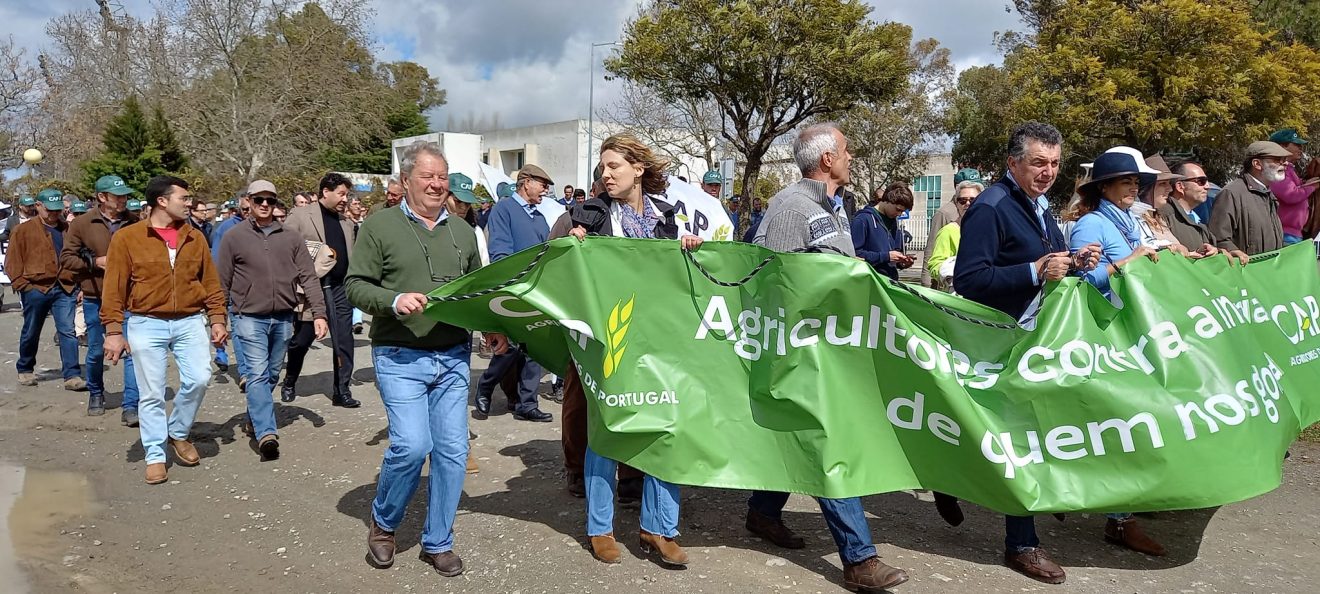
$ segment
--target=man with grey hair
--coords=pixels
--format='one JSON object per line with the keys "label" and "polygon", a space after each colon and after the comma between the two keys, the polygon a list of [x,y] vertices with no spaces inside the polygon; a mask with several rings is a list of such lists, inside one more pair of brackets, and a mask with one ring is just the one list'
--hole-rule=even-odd
{"label": "man with grey hair", "polygon": [[382,210],[396,207],[404,200],[405,189],[398,176],[391,176],[388,180],[385,188],[386,192],[385,201],[372,206],[367,216],[372,215]]}
{"label": "man with grey hair", "polygon": [[[470,379],[471,336],[467,330],[445,324],[423,315],[431,291],[482,266],[475,231],[464,219],[447,214],[445,205],[450,196],[448,163],[437,144],[420,142],[407,149],[400,165],[407,196],[398,208],[390,208],[362,223],[345,286],[351,303],[374,316],[370,334],[377,385],[387,413],[390,446],[385,453],[369,518],[368,559],[375,567],[390,567],[396,550],[395,533],[418,486],[424,464],[430,459],[426,520],[421,539],[421,559],[446,578],[463,573],[463,562],[454,550],[453,526],[466,475],[469,437],[466,410]],[[506,352],[509,343],[502,335],[486,333],[483,338],[497,355]]]}
{"label": "man with grey hair", "polygon": [[[1022,318],[1037,300],[1046,281],[1058,281],[1073,272],[1093,269],[1099,261],[1100,247],[1096,244],[1088,245],[1070,256],[1064,235],[1049,212],[1049,204],[1045,195],[1057,179],[1061,158],[1062,135],[1054,126],[1038,122],[1028,122],[1015,129],[1010,138],[1006,174],[979,195],[965,213],[961,223],[963,235],[958,249],[953,281],[955,291],[965,298],[1002,311],[1016,319]],[[1049,584],[1062,584],[1066,578],[1065,571],[1041,548],[1032,516],[1007,516],[1004,560],[1007,566],[1033,579]],[[938,513],[950,524],[957,525],[964,519],[953,497],[941,497],[936,500]]]}
{"label": "man with grey hair", "polygon": [[[848,152],[847,140],[834,123],[812,125],[800,132],[793,146],[794,158],[803,175],[802,180],[781,190],[771,201],[754,239],[754,243],[782,252],[822,249],[853,258],[855,253],[846,215],[836,213],[832,199],[838,188],[850,181],[849,164],[853,156]],[[879,592],[906,582],[909,576],[903,571],[883,563],[877,555],[862,505],[859,498],[836,499],[816,498],[844,563],[843,583],[850,591]],[[805,540],[795,534],[782,522],[782,511],[789,498],[789,493],[757,491],[749,497],[746,529],[781,547],[796,549],[805,548]]]}

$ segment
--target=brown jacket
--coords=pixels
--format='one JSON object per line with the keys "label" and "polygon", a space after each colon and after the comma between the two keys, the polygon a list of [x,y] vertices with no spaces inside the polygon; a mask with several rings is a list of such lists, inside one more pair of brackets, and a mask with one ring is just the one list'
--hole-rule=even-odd
{"label": "brown jacket", "polygon": [[123,312],[162,318],[180,318],[206,311],[212,324],[227,324],[225,299],[206,240],[199,231],[185,223],[179,227],[177,254],[172,265],[164,240],[151,227],[148,221],[142,221],[123,228],[111,238],[102,297],[101,319],[107,335],[122,334]]}
{"label": "brown jacket", "polygon": [[[286,227],[296,232],[308,241],[325,242],[324,226],[321,212],[322,208],[317,200],[305,206],[295,208],[288,213],[285,223]],[[356,237],[355,224],[346,216],[340,214],[340,224],[348,247],[351,253]]]}
{"label": "brown jacket", "polygon": [[313,263],[302,236],[275,221],[271,223],[272,229],[268,235],[258,228],[255,221],[250,219],[237,224],[226,233],[219,247],[218,271],[221,284],[239,314],[264,315],[293,312],[300,300],[295,287],[301,287],[309,302],[313,318],[326,319],[324,297],[313,269]]}
{"label": "brown jacket", "polygon": [[[112,232],[109,224],[99,210],[92,210],[75,218],[69,227],[64,239],[64,248],[61,255],[61,263],[66,269],[71,271],[74,281],[80,283],[85,298],[100,299],[106,271],[89,264],[82,254],[84,248],[89,251],[94,258],[108,255]],[[126,212],[121,225],[126,226],[131,223]]]}
{"label": "brown jacket", "polygon": [[[66,292],[73,292],[76,287],[71,271],[63,268],[51,238],[51,230],[38,218],[33,218],[19,225],[10,236],[9,244],[6,252],[5,271],[10,278],[12,288],[19,293],[32,288],[45,293],[58,283]],[[68,225],[61,219],[58,228],[67,235]]]}
{"label": "brown jacket", "polygon": [[1214,204],[1208,227],[1216,242],[1216,247],[1226,250],[1241,250],[1251,256],[1283,248],[1283,233],[1278,213],[1278,201],[1268,188],[1247,174],[1243,175],[1226,184],[1218,195]]}

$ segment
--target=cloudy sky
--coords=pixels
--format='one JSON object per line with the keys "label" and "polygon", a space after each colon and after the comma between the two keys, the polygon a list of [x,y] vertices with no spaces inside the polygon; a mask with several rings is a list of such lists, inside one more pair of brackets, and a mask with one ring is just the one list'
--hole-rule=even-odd
{"label": "cloudy sky", "polygon": [[[452,118],[456,121],[498,118],[503,126],[529,125],[586,117],[588,111],[589,53],[590,43],[618,40],[624,22],[635,14],[639,0],[444,0],[440,2],[416,0],[372,0],[376,10],[373,25],[378,57],[383,60],[410,59],[426,66],[448,92],[448,104],[429,115],[438,129]],[[865,0],[874,7],[871,19],[903,22],[913,27],[914,39],[933,37],[949,48],[959,68],[998,61],[992,43],[994,33],[1019,28],[1018,16],[1005,10],[1006,0],[925,0],[921,2],[889,2]],[[0,5],[0,34],[10,35],[32,55],[46,43],[43,33],[46,20],[68,11],[95,8],[94,0],[4,0]],[[596,71],[596,103],[609,103],[613,86],[604,82],[599,62]],[[131,14],[145,17],[150,13],[150,0],[119,0]]]}

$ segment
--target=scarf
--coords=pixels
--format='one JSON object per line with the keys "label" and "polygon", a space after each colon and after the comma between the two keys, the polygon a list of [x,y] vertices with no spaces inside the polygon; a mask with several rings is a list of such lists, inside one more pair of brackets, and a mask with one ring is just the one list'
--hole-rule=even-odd
{"label": "scarf", "polygon": [[659,218],[647,197],[643,196],[642,202],[643,212],[639,214],[626,203],[619,202],[620,216],[624,236],[631,238],[655,239],[655,227],[659,222]]}

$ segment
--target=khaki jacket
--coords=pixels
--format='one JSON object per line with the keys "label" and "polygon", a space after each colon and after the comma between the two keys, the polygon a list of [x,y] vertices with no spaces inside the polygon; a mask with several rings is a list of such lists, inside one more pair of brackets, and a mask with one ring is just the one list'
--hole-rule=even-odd
{"label": "khaki jacket", "polygon": [[[108,256],[112,233],[109,224],[99,210],[92,210],[75,218],[70,224],[64,239],[64,248],[60,257],[61,263],[66,269],[71,271],[73,280],[81,285],[85,298],[100,299],[102,292],[101,288],[104,284],[105,271],[90,265],[81,253],[85,247],[95,257]],[[126,228],[132,221],[125,219],[122,225]]]}

